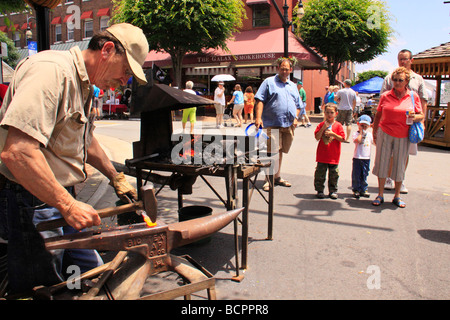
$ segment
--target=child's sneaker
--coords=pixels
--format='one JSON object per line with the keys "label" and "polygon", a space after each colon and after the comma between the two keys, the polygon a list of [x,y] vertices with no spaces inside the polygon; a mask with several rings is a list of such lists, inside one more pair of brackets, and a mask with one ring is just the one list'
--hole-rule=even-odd
{"label": "child's sneaker", "polygon": [[329,194],[329,197],[332,199],[337,199],[338,197],[337,193],[335,192],[333,192]]}
{"label": "child's sneaker", "polygon": [[317,192],[317,198],[322,199],[326,198],[325,197],[325,194],[322,192]]}
{"label": "child's sneaker", "polygon": [[358,191],[353,191],[353,197],[357,199],[361,198],[360,197],[360,192]]}
{"label": "child's sneaker", "polygon": [[369,198],[370,197],[370,193],[366,190],[360,194],[363,198],[364,197]]}

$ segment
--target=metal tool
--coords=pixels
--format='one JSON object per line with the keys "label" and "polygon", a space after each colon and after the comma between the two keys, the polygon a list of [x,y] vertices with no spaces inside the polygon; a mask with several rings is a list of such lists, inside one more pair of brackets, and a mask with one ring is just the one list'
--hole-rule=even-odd
{"label": "metal tool", "polygon": [[[119,206],[115,207],[106,208],[97,210],[98,215],[101,219],[113,216],[124,213],[140,210],[142,216],[142,212],[148,217],[150,218],[152,224],[156,223],[156,199],[153,187],[152,185],[145,185],[141,189],[142,200]],[[65,226],[68,224],[64,218],[61,218],[42,222],[36,225],[37,231],[45,231]],[[147,216],[146,212],[151,213]]]}
{"label": "metal tool", "polygon": [[[176,257],[170,254],[171,249],[194,242],[209,236],[221,229],[237,218],[244,208],[240,208],[222,213],[167,225],[159,221],[157,226],[149,229],[145,223],[123,226],[106,230],[88,231],[45,239],[45,245],[48,250],[77,248],[82,249],[93,249],[109,251],[118,251],[122,252],[117,258],[117,262],[107,269],[108,273],[100,278],[111,284],[113,296],[117,299],[138,299],[139,295],[147,277],[163,271],[174,271],[181,274],[192,282],[201,280],[191,268],[187,267],[180,269],[183,265]],[[122,261],[127,252],[141,259],[131,259],[129,263],[119,267],[118,263]],[[99,291],[99,286],[95,286],[83,299],[93,299]],[[214,284],[213,279],[207,283],[207,288],[213,290]]]}
{"label": "metal tool", "polygon": [[[146,209],[136,209],[136,214],[140,215],[146,223],[148,227],[152,227],[156,226],[157,210],[157,202],[154,190],[153,184],[149,184],[141,187],[141,192],[143,195],[143,207]],[[129,203],[138,203],[134,199],[126,195],[125,197]]]}
{"label": "metal tool", "polygon": [[145,223],[141,223],[113,228],[106,230],[98,230],[88,231],[45,239],[46,247],[48,250],[76,248],[79,249],[93,249],[109,251],[121,251],[125,250],[139,253],[150,259],[166,255],[172,249],[178,247],[194,242],[207,237],[218,231],[227,225],[232,221],[245,209],[243,208],[233,210],[200,218],[189,220],[168,225],[162,222],[153,228],[147,228]]}

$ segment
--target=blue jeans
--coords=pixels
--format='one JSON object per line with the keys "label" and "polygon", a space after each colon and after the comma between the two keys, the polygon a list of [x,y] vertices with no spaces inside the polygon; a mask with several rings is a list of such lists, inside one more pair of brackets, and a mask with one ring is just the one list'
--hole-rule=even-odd
{"label": "blue jeans", "polygon": [[361,193],[367,191],[368,186],[367,179],[370,169],[370,159],[359,159],[353,158],[352,175],[352,191],[357,191]]}
{"label": "blue jeans", "polygon": [[[103,264],[101,258],[95,250],[78,249],[46,251],[44,238],[78,232],[70,227],[58,228],[50,231],[38,232],[34,226],[38,223],[46,220],[60,218],[61,214],[56,209],[45,204],[35,197],[21,186],[10,181],[6,181],[5,185],[0,192],[0,237],[8,241],[8,276],[10,293],[19,293],[27,291],[38,285],[48,286],[65,280],[64,272],[69,265],[78,265],[81,273]],[[68,188],[69,192],[73,192],[73,188]]]}

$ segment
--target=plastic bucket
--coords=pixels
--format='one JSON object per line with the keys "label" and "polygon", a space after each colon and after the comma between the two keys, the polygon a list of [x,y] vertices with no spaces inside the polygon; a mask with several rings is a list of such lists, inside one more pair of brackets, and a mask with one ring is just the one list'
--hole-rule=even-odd
{"label": "plastic bucket", "polygon": [[[212,208],[205,206],[185,206],[187,207],[183,207],[178,210],[178,218],[179,222],[190,220],[207,216],[212,215]],[[209,243],[211,240],[211,236],[197,241],[191,244],[192,245],[196,245]]]}

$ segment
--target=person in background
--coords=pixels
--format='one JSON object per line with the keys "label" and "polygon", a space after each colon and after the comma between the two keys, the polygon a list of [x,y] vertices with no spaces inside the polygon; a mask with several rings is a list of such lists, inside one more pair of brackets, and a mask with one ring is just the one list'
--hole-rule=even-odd
{"label": "person in background", "polygon": [[[299,91],[299,94],[302,100],[303,104],[303,106],[301,110],[300,109],[299,119],[297,120],[301,120],[301,126],[304,127],[310,127],[311,125],[309,118],[307,115],[306,110],[306,92],[304,88],[303,89],[303,85],[302,81],[298,81],[297,83],[297,87]],[[306,124],[305,122],[306,119]]]}
{"label": "person in background", "polygon": [[226,105],[225,93],[224,82],[220,81],[217,88],[216,88],[214,92],[214,96],[216,115],[216,127],[219,128],[223,128],[223,117]]}
{"label": "person in background", "polygon": [[248,86],[245,91],[244,96],[244,122],[246,125],[248,117],[249,114],[250,122],[253,123],[253,119],[254,107],[255,102],[253,90],[251,86]]}
{"label": "person in background", "polygon": [[317,193],[317,197],[321,199],[325,198],[324,190],[327,170],[328,172],[328,183],[329,197],[332,199],[337,199],[339,172],[338,165],[340,160],[341,148],[341,143],[345,138],[345,134],[342,125],[337,121],[335,119],[337,115],[337,106],[332,103],[328,103],[325,107],[324,111],[325,115],[325,120],[316,127],[314,134],[318,144],[316,154],[316,161],[317,163],[314,176],[314,186]]}
{"label": "person in background", "polygon": [[100,98],[99,100],[101,89],[94,85],[93,84],[93,89],[94,91],[92,107],[91,111],[94,115],[96,120],[99,120],[100,118],[100,113],[99,108],[101,104],[100,103]]}
{"label": "person in background", "polygon": [[[403,208],[407,205],[400,197],[400,189],[405,176],[407,162],[410,145],[408,133],[410,127],[407,123],[409,117],[414,122],[420,122],[424,118],[419,96],[416,92],[411,91],[408,87],[410,79],[410,73],[408,69],[401,67],[395,70],[391,75],[394,88],[382,94],[377,109],[373,126],[374,139],[376,146],[376,154],[373,172],[378,178],[378,195],[372,203],[375,206],[380,206],[384,201],[384,188],[386,179],[390,173],[394,181],[395,185],[395,193],[392,202],[398,207]],[[391,164],[391,156],[392,158],[392,167]]]}
{"label": "person in background", "polygon": [[328,101],[325,103],[333,103],[337,105],[339,103],[336,100],[336,96],[339,89],[339,86],[335,85],[329,87],[330,93],[328,97]]}
{"label": "person in background", "polygon": [[[292,187],[288,181],[281,178],[281,168],[283,155],[288,153],[292,144],[294,136],[294,131],[297,125],[297,120],[302,104],[296,85],[289,80],[289,76],[293,69],[293,62],[287,58],[278,59],[278,71],[277,75],[265,79],[259,88],[255,97],[256,101],[255,112],[255,124],[256,128],[266,128],[269,137],[268,144],[268,152],[278,154],[274,177],[274,184],[279,186]],[[270,187],[267,181],[263,187],[263,191],[269,191]]]}
{"label": "person in background", "polygon": [[[408,84],[408,88],[413,91],[414,91],[419,95],[423,114],[426,115],[427,113],[427,97],[425,83],[423,78],[419,75],[411,70],[411,66],[413,61],[411,50],[403,49],[398,54],[398,63],[399,67],[405,67],[410,73],[410,81]],[[387,91],[391,90],[394,86],[392,79],[392,74],[389,74],[384,80],[381,91],[380,90],[380,95]],[[394,189],[394,182],[390,175],[386,179],[385,185],[385,189],[391,190]],[[418,152],[418,148],[417,144],[412,144],[411,142],[410,146],[409,155],[417,155]],[[403,182],[399,193],[407,194],[408,190]],[[409,156],[408,159],[409,162]]]}
{"label": "person in background", "polygon": [[244,106],[244,96],[242,92],[240,84],[236,84],[234,88],[234,90],[232,98],[229,102],[229,104],[234,104],[233,111],[233,117],[235,118],[236,122],[235,127],[241,127],[243,122],[242,113]]}
{"label": "person in background", "polygon": [[[186,125],[188,119],[189,117],[190,125],[190,134],[193,134],[194,127],[196,120],[196,107],[190,107],[192,108],[187,108],[183,109],[182,118],[182,127],[184,132]],[[196,95],[196,92],[192,89],[194,85],[195,84],[191,81],[187,81],[185,86],[187,87],[182,91],[187,92]]]}
{"label": "person in background", "polygon": [[0,107],[1,107],[4,97],[8,88],[8,86],[4,84],[0,84]]}
{"label": "person in background", "polygon": [[346,141],[349,142],[350,137],[351,133],[351,129],[353,116],[353,111],[356,105],[356,93],[351,87],[352,82],[348,78],[344,82],[344,88],[338,91],[336,96],[335,94],[335,99],[338,103],[338,112],[337,121],[346,126]]}
{"label": "person in background", "polygon": [[330,91],[330,87],[328,86],[325,87],[326,92],[323,99],[322,104],[320,110],[321,108],[321,113],[323,113],[325,106],[329,101],[328,100],[331,93]]}
{"label": "person in background", "polygon": [[356,96],[356,103],[355,108],[353,111],[353,119],[356,124],[358,119],[362,113],[362,101],[360,95],[359,97],[359,92],[355,92]]}
{"label": "person in background", "polygon": [[370,169],[371,147],[373,143],[373,135],[369,130],[371,123],[371,118],[367,115],[361,115],[357,122],[358,126],[358,130],[353,133],[353,141],[355,144],[352,166],[352,186],[353,196],[356,198],[360,198],[360,196],[369,197],[370,195],[367,190],[368,186],[367,179]]}

